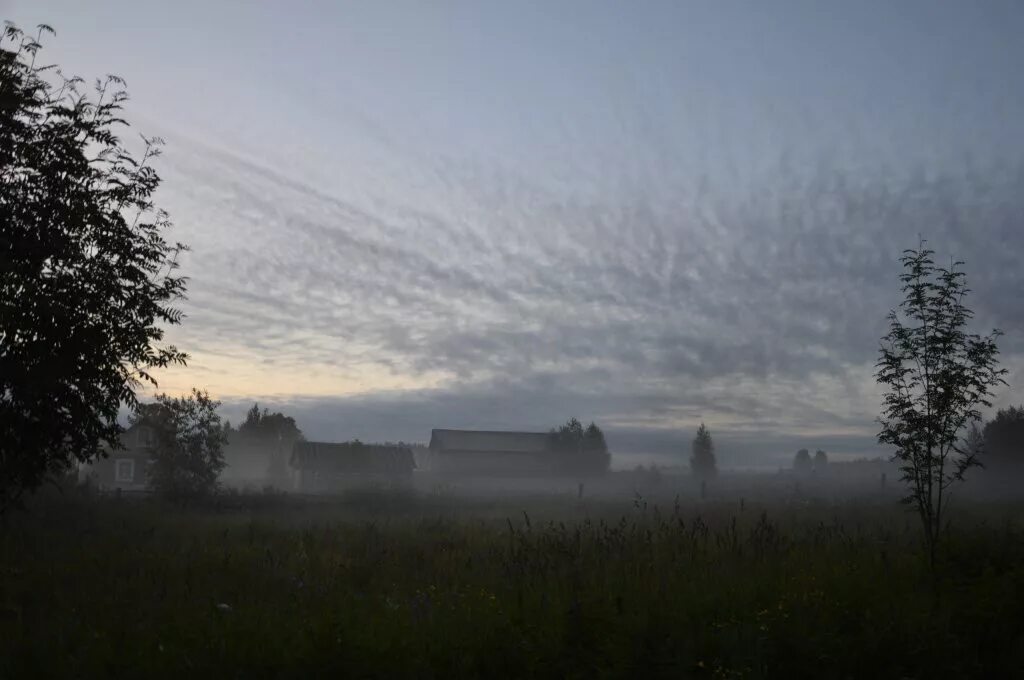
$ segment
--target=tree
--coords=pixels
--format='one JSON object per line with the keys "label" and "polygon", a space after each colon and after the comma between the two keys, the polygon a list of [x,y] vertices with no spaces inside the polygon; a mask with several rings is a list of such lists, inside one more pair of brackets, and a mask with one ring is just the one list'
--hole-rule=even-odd
{"label": "tree", "polygon": [[934,566],[949,487],[964,478],[965,471],[978,463],[977,453],[965,446],[962,437],[968,426],[981,420],[980,406],[991,406],[989,398],[996,387],[1004,383],[1005,369],[997,368],[997,329],[986,336],[966,333],[965,326],[974,314],[963,304],[968,290],[960,261],[952,261],[948,268],[934,265],[933,254],[922,239],[917,249],[906,250],[901,258],[903,303],[888,314],[889,332],[883,337],[875,379],[886,388],[880,421],[879,442],[894,448],[893,460],[899,462],[901,477],[909,492],[903,501],[914,506],[920,517],[930,564]]}
{"label": "tree", "polygon": [[593,421],[585,429],[579,420],[574,417],[557,429],[552,429],[548,436],[548,448],[558,456],[557,467],[562,472],[578,474],[604,474],[610,465],[610,456],[602,430]]}
{"label": "tree", "polygon": [[1016,475],[1024,472],[1024,406],[1011,407],[999,410],[994,418],[984,425],[982,432],[982,443],[986,456],[986,465],[994,471]]}
{"label": "tree", "polygon": [[240,436],[263,441],[276,441],[280,439],[298,440],[304,438],[294,419],[279,412],[271,412],[265,408],[261,412],[256,402],[247,412],[246,418],[238,428],[237,432]]}
{"label": "tree", "polygon": [[272,484],[284,487],[288,481],[288,458],[295,442],[304,440],[304,436],[293,418],[278,412],[271,413],[266,407],[261,412],[256,402],[247,413],[246,418],[236,431],[231,433],[231,443],[240,445],[250,450],[254,449],[267,456],[268,460],[267,476]]}
{"label": "tree", "polygon": [[826,452],[820,449],[816,451],[813,460],[813,468],[815,472],[819,472],[824,471],[828,464],[828,458]]}
{"label": "tree", "polygon": [[980,459],[985,450],[985,439],[983,430],[977,422],[973,422],[968,426],[967,433],[964,438],[964,446],[967,451],[977,459]]}
{"label": "tree", "polygon": [[714,445],[710,431],[702,422],[691,445],[690,467],[692,475],[703,482],[717,476],[717,465],[714,450]]}
{"label": "tree", "polygon": [[577,418],[572,417],[563,425],[550,431],[549,438],[553,444],[555,449],[565,451],[572,451],[581,449],[584,436],[584,429],[581,422]]}
{"label": "tree", "polygon": [[597,452],[608,455],[608,449],[603,432],[594,422],[591,422],[583,433],[583,450],[588,451]]}
{"label": "tree", "polygon": [[592,421],[587,427],[584,433],[583,444],[583,462],[582,471],[594,475],[604,475],[610,467],[611,457],[603,431]]}
{"label": "tree", "polygon": [[151,198],[160,181],[150,163],[159,153],[160,140],[143,138],[141,157],[132,156],[116,135],[128,125],[119,116],[127,97],[121,80],[113,76],[97,82],[93,96],[86,93],[81,78],[64,78],[56,69],[39,63],[41,35],[54,31],[42,24],[34,40],[8,22],[0,39],[0,513],[44,481],[98,455],[103,442],[119,447],[118,411],[122,404],[136,405],[135,389],[143,382],[156,385],[152,369],[185,362],[187,355],[164,343],[162,325],[178,324],[183,316],[171,303],[184,297],[185,279],[174,275],[182,245],[168,243],[164,237],[171,223],[164,212],[156,210]]}
{"label": "tree", "polygon": [[157,440],[149,475],[149,484],[156,492],[165,497],[178,500],[200,497],[215,492],[218,487],[217,478],[225,466],[223,451],[226,435],[217,411],[220,402],[211,399],[207,392],[194,389],[188,397],[172,398],[163,394],[157,395],[155,403],[137,405],[132,422],[144,422],[153,428]]}
{"label": "tree", "polygon": [[813,462],[807,449],[800,449],[795,455],[793,467],[796,472],[803,474],[809,473],[813,467]]}

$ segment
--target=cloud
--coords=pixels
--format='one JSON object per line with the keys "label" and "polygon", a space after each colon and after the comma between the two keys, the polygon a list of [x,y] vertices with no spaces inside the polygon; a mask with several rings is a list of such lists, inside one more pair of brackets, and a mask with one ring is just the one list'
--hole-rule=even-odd
{"label": "cloud", "polygon": [[[847,449],[870,449],[878,394],[870,378],[886,311],[899,302],[897,257],[923,234],[940,253],[966,259],[979,330],[996,324],[1008,332],[1001,345],[1011,364],[1024,352],[1020,257],[1024,254],[1024,164],[998,161],[895,170],[830,161],[798,170],[782,158],[774,175],[736,190],[720,176],[699,175],[651,184],[640,196],[627,189],[603,193],[565,190],[506,168],[438,158],[414,180],[416,200],[402,203],[402,186],[387,187],[386,198],[342,198],[230,154],[189,142],[165,157],[163,197],[191,251],[184,265],[190,281],[186,322],[170,336],[194,356],[193,367],[165,377],[171,387],[206,382],[227,399],[268,398],[296,409],[316,436],[425,439],[431,427],[546,428],[572,415],[604,421],[625,450],[675,446],[701,418],[751,451],[758,436],[766,451],[802,435],[841,436]],[[652,154],[649,164],[669,162]]]}

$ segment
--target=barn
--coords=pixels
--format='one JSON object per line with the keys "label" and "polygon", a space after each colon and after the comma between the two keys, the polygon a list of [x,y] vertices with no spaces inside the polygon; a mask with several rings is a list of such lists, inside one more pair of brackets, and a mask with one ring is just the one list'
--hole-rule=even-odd
{"label": "barn", "polygon": [[433,429],[429,446],[432,471],[441,475],[483,477],[526,477],[579,476],[603,472],[606,467],[603,453],[584,451],[569,453],[553,449],[551,434],[540,432],[485,431],[441,429]]}
{"label": "barn", "polygon": [[357,441],[334,443],[324,442],[296,441],[293,447],[290,464],[295,474],[295,490],[307,493],[319,493],[336,491],[359,486],[400,485],[408,483],[416,466],[411,448],[405,446],[385,444],[367,444]]}

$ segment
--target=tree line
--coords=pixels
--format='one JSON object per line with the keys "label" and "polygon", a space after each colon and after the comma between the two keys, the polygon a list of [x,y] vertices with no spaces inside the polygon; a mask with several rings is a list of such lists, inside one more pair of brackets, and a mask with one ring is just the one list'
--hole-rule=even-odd
{"label": "tree line", "polygon": [[971,452],[976,459],[983,461],[982,465],[993,478],[997,476],[1016,482],[1024,475],[1024,405],[1011,406],[997,410],[991,420],[972,423],[965,440],[965,448]]}

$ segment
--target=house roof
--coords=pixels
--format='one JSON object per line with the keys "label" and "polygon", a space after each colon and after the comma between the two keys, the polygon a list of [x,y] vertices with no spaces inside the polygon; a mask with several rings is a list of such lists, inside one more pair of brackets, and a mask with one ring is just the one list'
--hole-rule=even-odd
{"label": "house roof", "polygon": [[358,441],[337,443],[325,442],[297,441],[293,446],[290,465],[297,469],[314,470],[331,473],[376,474],[389,474],[412,471],[416,467],[412,452],[409,448],[385,445],[367,444]]}
{"label": "house roof", "polygon": [[545,433],[525,432],[434,429],[431,436],[430,449],[435,451],[452,452],[496,452],[519,453],[539,453],[547,450],[549,434]]}

